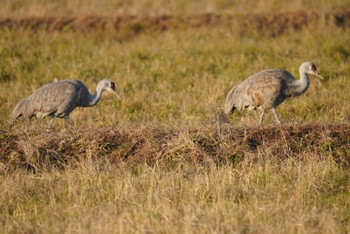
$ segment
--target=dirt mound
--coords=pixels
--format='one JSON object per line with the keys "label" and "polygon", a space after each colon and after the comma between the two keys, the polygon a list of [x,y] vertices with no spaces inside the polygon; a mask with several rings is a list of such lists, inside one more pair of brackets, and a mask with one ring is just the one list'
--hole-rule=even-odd
{"label": "dirt mound", "polygon": [[22,167],[39,171],[46,168],[60,168],[71,167],[84,160],[91,160],[97,163],[101,160],[120,165],[135,166],[145,163],[163,162],[169,165],[185,162],[204,165],[211,163],[219,164],[224,163],[232,163],[237,164],[247,157],[259,157],[284,159],[290,157],[301,159],[309,157],[330,158],[342,166],[346,167],[350,166],[350,124],[313,124],[301,126],[297,125],[278,127],[269,127],[242,129],[235,129],[228,126],[216,127],[205,129],[180,130],[168,129],[155,129],[137,130],[130,132],[110,128],[100,129],[90,129],[95,134],[87,134],[85,130],[71,132],[65,131],[48,133],[42,132],[27,134],[20,132],[9,132],[1,131],[0,138],[0,170]]}
{"label": "dirt mound", "polygon": [[42,30],[50,32],[55,31],[81,31],[85,32],[106,31],[114,31],[118,32],[127,30],[135,33],[139,33],[147,31],[161,31],[180,28],[193,28],[207,26],[211,27],[222,24],[232,24],[239,25],[241,33],[253,31],[272,36],[278,36],[290,30],[299,30],[313,24],[319,24],[332,25],[338,27],[350,27],[350,9],[345,10],[334,11],[324,14],[313,12],[305,12],[301,11],[295,12],[289,12],[272,15],[246,15],[242,16],[213,14],[189,15],[168,15],[153,17],[123,16],[113,17],[88,16],[80,17],[50,17],[42,18],[38,17],[18,18],[0,18],[0,30],[26,30],[35,31]]}
{"label": "dirt mound", "polygon": [[243,23],[244,27],[249,28],[256,30],[260,33],[272,36],[278,36],[288,31],[297,31],[311,25],[315,26],[320,25],[332,26],[345,28],[350,26],[350,10],[343,10],[341,11],[331,12],[324,14],[313,12],[287,12],[282,14],[274,15],[256,15],[248,16]]}

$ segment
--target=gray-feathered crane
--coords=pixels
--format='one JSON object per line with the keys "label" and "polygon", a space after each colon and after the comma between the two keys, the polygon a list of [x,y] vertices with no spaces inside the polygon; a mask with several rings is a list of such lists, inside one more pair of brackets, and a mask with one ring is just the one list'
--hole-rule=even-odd
{"label": "gray-feathered crane", "polygon": [[97,84],[96,93],[92,94],[88,91],[87,87],[79,80],[63,80],[47,84],[38,89],[30,96],[21,100],[15,107],[12,113],[12,120],[14,124],[16,119],[22,116],[29,119],[35,116],[38,118],[43,118],[47,116],[61,118],[65,118],[68,123],[69,121],[70,113],[77,107],[88,107],[96,105],[99,101],[102,95],[103,91],[111,92],[119,98],[121,97],[117,94],[114,81],[104,79]]}
{"label": "gray-feathered crane", "polygon": [[300,65],[299,69],[300,79],[296,79],[292,74],[287,71],[278,69],[268,70],[262,71],[253,75],[231,89],[227,96],[225,106],[225,114],[232,114],[235,109],[241,110],[245,108],[252,109],[257,109],[261,111],[259,123],[261,125],[266,110],[271,109],[273,114],[275,117],[278,124],[282,124],[276,113],[275,108],[283,102],[286,98],[293,97],[303,94],[308,88],[310,84],[310,80],[307,74],[311,74],[324,79],[319,75],[315,65],[310,62],[305,62]]}

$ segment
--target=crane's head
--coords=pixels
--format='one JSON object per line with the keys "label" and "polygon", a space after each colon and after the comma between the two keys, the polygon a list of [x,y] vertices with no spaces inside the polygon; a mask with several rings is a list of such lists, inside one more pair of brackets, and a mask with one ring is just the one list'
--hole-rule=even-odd
{"label": "crane's head", "polygon": [[112,93],[120,99],[121,99],[120,95],[118,94],[116,90],[115,83],[113,81],[106,79],[105,79],[100,82],[102,86],[103,90],[104,90],[108,92]]}
{"label": "crane's head", "polygon": [[302,64],[301,65],[299,69],[300,72],[303,72],[314,75],[318,77],[323,80],[324,78],[321,76],[319,74],[315,65],[316,64],[314,64],[310,62],[305,62]]}

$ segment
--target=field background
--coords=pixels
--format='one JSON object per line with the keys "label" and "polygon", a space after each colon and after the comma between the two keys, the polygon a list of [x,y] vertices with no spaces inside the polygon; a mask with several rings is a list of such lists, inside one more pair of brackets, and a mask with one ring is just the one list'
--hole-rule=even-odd
{"label": "field background", "polygon": [[[106,1],[46,1],[42,0],[14,1],[0,0],[0,105],[0,231],[6,233],[51,233],[113,232],[220,233],[224,232],[251,233],[350,233],[350,154],[350,89],[350,1],[294,1],[290,4],[280,0],[260,1],[232,1],[224,0],[202,1]],[[309,90],[302,96],[288,100],[276,109],[279,115],[286,125],[277,127],[269,112],[263,126],[257,126],[258,116],[253,112],[236,112],[225,121],[222,111],[226,95],[232,86],[260,70],[271,68],[283,68],[298,76],[299,65],[306,60],[314,62],[325,81],[312,77]],[[63,121],[57,120],[54,131],[47,132],[47,120],[19,121],[12,129],[8,125],[9,115],[17,102],[30,94],[42,85],[57,79],[80,79],[93,92],[99,80],[106,77],[115,81],[123,101],[105,93],[96,107],[75,110],[71,115],[75,127],[65,129]]]}

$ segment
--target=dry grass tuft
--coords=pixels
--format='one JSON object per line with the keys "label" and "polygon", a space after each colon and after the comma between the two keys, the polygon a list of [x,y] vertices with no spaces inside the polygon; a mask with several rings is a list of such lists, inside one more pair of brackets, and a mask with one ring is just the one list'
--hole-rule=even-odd
{"label": "dry grass tuft", "polygon": [[46,17],[4,18],[0,19],[0,29],[40,31],[42,30],[50,32],[57,31],[76,31],[91,32],[112,31],[121,32],[130,31],[136,35],[146,31],[161,31],[182,28],[214,27],[220,24],[231,25],[229,24],[240,25],[240,32],[243,33],[257,32],[261,34],[272,36],[279,36],[287,32],[300,30],[310,25],[325,25],[346,28],[350,26],[350,11],[347,9],[339,11],[333,11],[325,13],[309,12],[304,11],[286,12],[274,14],[255,14],[243,15],[215,14],[211,13],[194,15],[173,15],[151,16],[120,16],[116,17],[98,16],[58,17]]}
{"label": "dry grass tuft", "polygon": [[258,127],[242,129],[231,128],[227,126],[180,130],[153,128],[132,131],[118,130],[114,127],[98,129],[81,130],[54,132],[33,132],[29,135],[18,131],[3,133],[7,135],[1,141],[1,163],[7,168],[27,167],[32,169],[36,172],[52,168],[62,168],[76,166],[83,159],[88,158],[97,162],[101,160],[111,163],[127,165],[133,167],[145,163],[152,165],[157,162],[173,165],[183,161],[198,166],[214,164],[219,165],[230,163],[237,164],[246,157],[255,155],[256,157],[282,159],[288,158],[301,159],[310,155],[319,155],[330,158],[343,167],[350,167],[350,159],[348,153],[350,149],[350,124],[311,124],[309,125],[288,125],[281,127]]}

